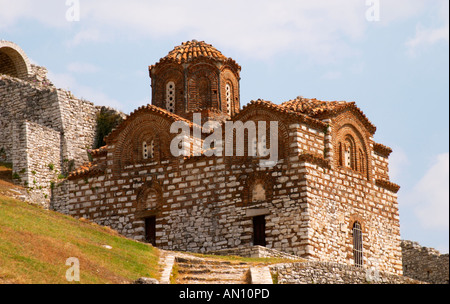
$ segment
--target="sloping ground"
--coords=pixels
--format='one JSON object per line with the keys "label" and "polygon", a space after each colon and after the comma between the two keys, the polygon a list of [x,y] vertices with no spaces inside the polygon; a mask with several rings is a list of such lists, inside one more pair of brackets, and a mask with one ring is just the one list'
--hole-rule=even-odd
{"label": "sloping ground", "polygon": [[17,197],[15,198],[23,197],[26,192],[26,190],[19,186],[18,186],[13,183],[11,165],[9,164],[0,162],[0,195],[11,197]]}
{"label": "sloping ground", "polygon": [[158,250],[148,245],[124,238],[111,230],[85,221],[80,221],[58,213],[42,209],[8,197],[0,196],[0,283],[39,284],[67,284],[66,273],[73,264],[66,266],[66,260],[73,257],[79,259],[81,284],[114,283],[114,284],[131,283],[141,277],[159,278]]}

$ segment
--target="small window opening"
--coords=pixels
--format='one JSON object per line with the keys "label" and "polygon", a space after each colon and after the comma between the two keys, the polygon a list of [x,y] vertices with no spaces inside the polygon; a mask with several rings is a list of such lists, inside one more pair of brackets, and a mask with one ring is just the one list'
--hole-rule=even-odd
{"label": "small window opening", "polygon": [[360,267],[364,266],[363,265],[363,242],[361,225],[359,222],[355,222],[353,226],[353,251],[355,266]]}

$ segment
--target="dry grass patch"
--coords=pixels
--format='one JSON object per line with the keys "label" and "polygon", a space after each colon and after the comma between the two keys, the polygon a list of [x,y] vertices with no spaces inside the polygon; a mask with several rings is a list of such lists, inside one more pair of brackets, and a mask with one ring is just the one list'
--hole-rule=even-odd
{"label": "dry grass patch", "polygon": [[[66,266],[66,260],[71,257],[77,257],[80,262],[81,283],[91,284],[114,283],[112,284],[130,283],[141,277],[147,277],[159,279],[159,253],[157,249],[149,245],[124,238],[108,228],[102,227],[87,221],[82,221],[5,197],[0,196],[0,283],[51,284],[67,284],[65,273],[70,266]],[[108,250],[104,245],[112,246]]]}

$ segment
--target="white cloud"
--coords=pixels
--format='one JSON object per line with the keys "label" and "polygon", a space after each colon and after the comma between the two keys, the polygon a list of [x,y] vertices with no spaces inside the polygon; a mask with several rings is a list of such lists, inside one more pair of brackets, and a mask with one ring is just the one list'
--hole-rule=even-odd
{"label": "white cloud", "polygon": [[347,41],[363,37],[367,24],[365,14],[366,6],[362,0],[283,1],[253,0],[246,1],[234,0],[212,3],[206,0],[188,1],[181,0],[165,1],[150,1],[128,0],[125,7],[123,1],[115,0],[99,0],[84,3],[82,20],[92,20],[95,24],[126,31],[131,35],[148,35],[159,38],[169,35],[182,35],[192,39],[204,40],[218,46],[231,45],[238,51],[257,58],[267,58],[275,54],[289,50],[302,52],[309,56],[322,61],[330,61],[337,57],[352,55],[353,52]]}
{"label": "white cloud", "polygon": [[449,43],[449,0],[440,0],[436,11],[436,16],[433,16],[434,24],[435,25],[427,27],[420,23],[416,27],[416,31],[415,36],[407,41],[406,44],[408,51],[409,55],[414,56],[422,49],[435,44],[441,42]]}
{"label": "white cloud", "polygon": [[66,19],[66,12],[69,7],[65,5],[65,1],[57,0],[44,0],[40,1],[26,0],[0,0],[0,29],[5,30],[25,19],[35,20],[45,25],[53,27],[67,27],[71,25]]}
{"label": "white cloud", "polygon": [[409,200],[414,204],[414,211],[422,227],[430,229],[449,229],[449,153],[438,155],[433,165],[426,173],[421,180],[417,183],[412,192],[409,196]]}
{"label": "white cloud", "polygon": [[[374,24],[366,20],[366,12],[369,8],[364,0],[321,0],[309,1],[287,0],[274,1],[270,0],[231,0],[224,2],[212,2],[208,0],[174,0],[170,1],[156,0],[151,1],[135,0],[110,0],[80,1],[81,13],[79,22],[72,23],[64,19],[69,8],[64,1],[56,0],[33,1],[29,0],[0,0],[0,29],[13,25],[25,18],[34,19],[46,25],[59,28],[75,26],[82,29],[66,43],[69,48],[87,42],[108,40],[115,35],[124,35],[138,39],[149,37],[159,39],[174,35],[191,39],[205,40],[221,49],[225,47],[231,48],[245,55],[257,58],[269,58],[287,51],[300,52],[308,59],[312,59],[317,62],[328,63],[343,57],[353,56],[358,53],[351,43],[365,37],[368,27]],[[416,16],[429,0],[406,0],[386,1],[382,0],[380,4],[381,12],[381,23],[386,24]]]}

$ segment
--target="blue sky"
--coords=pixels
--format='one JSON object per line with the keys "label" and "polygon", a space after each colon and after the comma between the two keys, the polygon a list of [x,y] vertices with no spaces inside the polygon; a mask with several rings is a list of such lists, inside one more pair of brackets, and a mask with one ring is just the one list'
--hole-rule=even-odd
{"label": "blue sky", "polygon": [[73,0],[0,0],[0,39],[13,41],[23,48],[34,64],[45,66],[49,71],[49,77],[59,87],[70,90],[78,97],[82,97],[100,105],[108,105],[128,113],[142,105],[150,103],[151,92],[148,66],[155,63],[181,42],[196,39],[211,43],[226,56],[234,59],[242,66],[241,81],[241,104],[260,98],[279,103],[301,96],[326,100],[354,101],[378,128],[374,140],[394,148],[390,163],[392,181],[401,185],[399,200],[402,237],[448,253],[449,245],[449,29],[448,0],[293,0],[199,1],[79,0],[79,21],[71,22],[66,13],[76,7]]}

